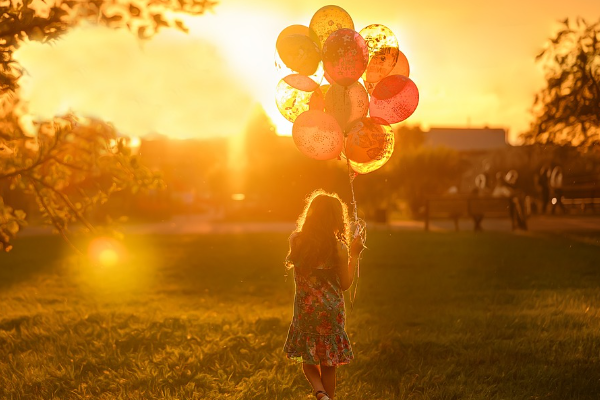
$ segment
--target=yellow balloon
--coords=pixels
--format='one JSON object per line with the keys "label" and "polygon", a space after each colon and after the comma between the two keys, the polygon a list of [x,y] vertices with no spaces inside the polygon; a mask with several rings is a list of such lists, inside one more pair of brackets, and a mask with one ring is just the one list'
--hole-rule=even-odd
{"label": "yellow balloon", "polygon": [[399,49],[398,40],[390,29],[383,25],[377,24],[372,24],[362,29],[359,33],[366,41],[369,53],[369,59],[367,67],[362,77],[365,82],[377,82],[387,76],[393,69],[397,62],[399,54]]}
{"label": "yellow balloon", "polygon": [[289,77],[283,78],[285,79],[280,80],[276,88],[276,93],[275,98],[278,109],[285,118],[291,122],[294,122],[298,116],[304,112],[309,110],[309,105],[310,99],[313,93],[312,91],[303,91],[292,86],[286,81],[290,81]]}
{"label": "yellow balloon", "polygon": [[[288,67],[281,59],[277,51],[276,50],[274,55],[275,63],[275,71],[276,75],[279,79],[283,79],[293,74],[298,74],[298,72]],[[317,86],[320,85],[323,80],[324,76],[324,70],[322,62],[319,62],[317,69],[313,74],[309,75],[305,75],[317,84]]]}
{"label": "yellow balloon", "polygon": [[347,134],[345,153],[349,160],[351,168],[357,173],[364,174],[372,172],[380,168],[391,158],[394,148],[394,134],[391,126],[380,119],[365,117],[353,124]]}
{"label": "yellow balloon", "polygon": [[346,28],[354,30],[354,24],[352,18],[345,10],[338,6],[333,5],[329,5],[321,8],[314,14],[309,24],[310,34],[317,37],[314,38],[321,48],[331,33],[343,28]]}

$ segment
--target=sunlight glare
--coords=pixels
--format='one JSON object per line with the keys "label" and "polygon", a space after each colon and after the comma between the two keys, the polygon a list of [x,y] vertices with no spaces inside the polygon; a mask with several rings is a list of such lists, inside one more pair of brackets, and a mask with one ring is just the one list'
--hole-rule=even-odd
{"label": "sunlight glare", "polygon": [[92,241],[88,247],[88,256],[94,264],[104,267],[113,267],[120,263],[125,257],[125,249],[117,240],[105,237],[98,237]]}

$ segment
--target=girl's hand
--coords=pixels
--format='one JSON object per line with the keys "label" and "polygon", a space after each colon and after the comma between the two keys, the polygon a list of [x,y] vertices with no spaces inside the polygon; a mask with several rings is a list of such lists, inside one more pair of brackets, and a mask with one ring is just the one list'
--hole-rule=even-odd
{"label": "girl's hand", "polygon": [[358,234],[353,239],[350,245],[350,252],[351,256],[358,257],[361,253],[365,247],[364,244],[363,240],[362,235]]}

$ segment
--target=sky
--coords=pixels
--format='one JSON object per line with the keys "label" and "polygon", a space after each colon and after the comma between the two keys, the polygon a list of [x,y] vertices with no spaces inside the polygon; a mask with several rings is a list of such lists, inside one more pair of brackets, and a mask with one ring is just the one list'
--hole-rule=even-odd
{"label": "sky", "polygon": [[14,57],[27,69],[22,81],[22,97],[27,100],[34,118],[42,119],[71,110],[82,115],[99,117],[112,122],[119,131],[129,136],[145,136],[158,133],[177,138],[199,138],[236,135],[243,131],[250,116],[261,104],[281,134],[290,134],[292,124],[280,116],[275,104],[275,86],[286,75],[274,67],[275,41],[280,31],[292,24],[308,25],[313,14],[322,6],[334,4],[344,8],[352,17],[357,31],[370,24],[384,24],[394,32],[411,68],[410,77],[419,88],[420,100],[418,108],[406,123],[424,127],[490,127],[507,129],[511,143],[518,143],[518,135],[528,128],[534,93],[544,86],[543,70],[534,60],[564,18],[582,16],[591,22],[600,19],[600,3],[596,0],[535,0],[475,1],[471,0],[367,1],[338,1],[333,3],[311,0],[296,1],[260,0],[221,0],[212,12],[196,17],[186,17],[189,34],[170,29],[164,30],[149,41],[141,42],[127,31],[87,26],[76,28],[52,45],[33,42],[22,45]]}

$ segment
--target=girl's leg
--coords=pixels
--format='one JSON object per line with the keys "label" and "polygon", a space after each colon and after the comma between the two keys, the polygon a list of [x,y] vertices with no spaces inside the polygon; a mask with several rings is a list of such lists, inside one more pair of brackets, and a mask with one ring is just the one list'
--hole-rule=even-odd
{"label": "girl's leg", "polygon": [[322,384],[330,398],[333,399],[336,386],[336,366],[331,366],[321,365],[321,380]]}
{"label": "girl's leg", "polygon": [[303,363],[302,365],[303,371],[307,379],[313,388],[313,392],[320,391],[328,391],[324,387],[323,383],[321,379],[321,373],[318,365],[315,365]]}

